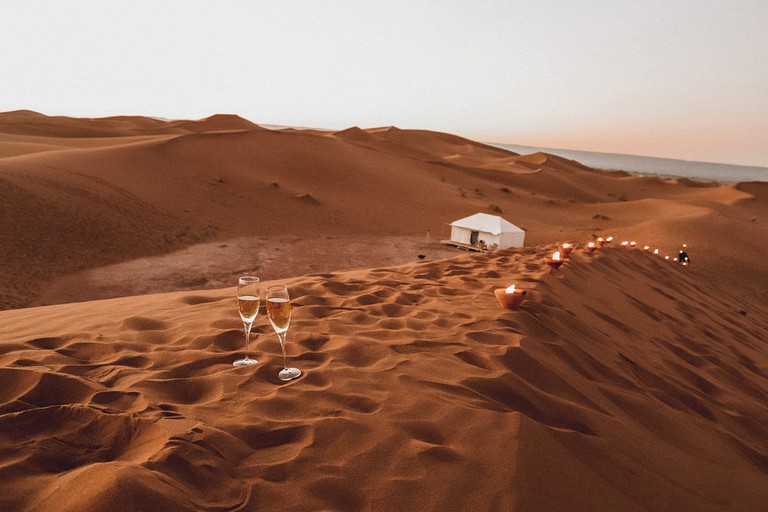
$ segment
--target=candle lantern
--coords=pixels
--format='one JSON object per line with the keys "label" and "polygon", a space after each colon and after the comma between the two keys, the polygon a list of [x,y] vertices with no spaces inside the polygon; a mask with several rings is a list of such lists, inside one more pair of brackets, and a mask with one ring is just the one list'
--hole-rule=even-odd
{"label": "candle lantern", "polygon": [[523,301],[527,292],[524,290],[517,288],[514,284],[506,288],[499,288],[495,290],[495,295],[501,307],[514,310],[518,309],[520,305]]}
{"label": "candle lantern", "polygon": [[552,270],[556,270],[560,268],[564,262],[562,258],[561,253],[558,251],[551,256],[552,257],[547,259],[547,264]]}
{"label": "candle lantern", "polygon": [[595,242],[589,242],[586,246],[586,250],[591,253],[597,250],[597,244],[596,246]]}
{"label": "candle lantern", "polygon": [[563,257],[566,258],[570,257],[571,252],[573,251],[574,245],[569,243],[564,243],[561,245],[561,249]]}

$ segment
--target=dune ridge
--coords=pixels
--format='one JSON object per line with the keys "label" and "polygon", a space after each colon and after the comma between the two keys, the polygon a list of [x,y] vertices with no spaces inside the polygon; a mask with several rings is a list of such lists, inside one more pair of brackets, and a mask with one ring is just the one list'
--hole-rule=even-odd
{"label": "dune ridge", "polygon": [[[234,289],[177,292],[0,312],[0,438],[0,509],[78,511],[84,507],[135,511],[151,505],[168,510],[257,509],[276,503],[298,510],[759,510],[768,498],[768,415],[764,399],[768,386],[768,315],[758,300],[709,283],[696,274],[639,249],[607,248],[590,255],[578,250],[557,273],[543,265],[551,245],[381,268],[319,274],[286,279],[295,307],[288,347],[291,362],[305,371],[303,378],[285,385],[277,380],[280,358],[276,339],[263,316],[256,320],[254,351],[260,362],[255,368],[233,369],[231,362],[242,350],[241,324],[234,308]],[[529,298],[518,312],[500,309],[492,291],[511,282],[527,289]]]}
{"label": "dune ridge", "polygon": [[[277,506],[293,510],[759,511],[768,503],[768,267],[764,242],[768,236],[768,190],[765,183],[722,184],[601,172],[547,153],[520,155],[448,134],[391,127],[340,130],[268,130],[232,114],[173,121],[127,116],[81,120],[21,111],[0,114],[0,375],[0,511],[260,510]],[[305,374],[288,384],[276,378],[282,359],[277,339],[262,313],[255,324],[251,347],[259,365],[235,369],[231,364],[243,351],[243,328],[235,309],[234,284],[241,273],[288,285],[295,307],[287,344],[289,360]],[[500,214],[526,230],[526,248],[465,255],[441,245],[447,222],[480,211]],[[527,290],[527,299],[517,311],[501,309],[493,292],[512,283]],[[544,260],[564,241],[576,242],[578,248],[559,270],[550,271]],[[585,242],[611,234],[616,242],[590,254],[583,249]],[[672,259],[686,242],[691,266],[677,266]]]}
{"label": "dune ridge", "polygon": [[[640,177],[597,171],[570,160],[543,153],[520,155],[449,134],[389,127],[332,131],[306,130],[268,130],[235,115],[217,115],[197,121],[122,116],[100,119],[52,117],[28,111],[0,112],[0,236],[6,242],[0,256],[0,308],[7,309],[131,294],[136,287],[83,287],[80,296],[70,283],[83,279],[103,280],[113,266],[188,251],[201,261],[211,256],[210,244],[237,245],[236,240],[266,241],[262,261],[277,262],[280,250],[290,254],[293,275],[355,267],[392,265],[394,248],[399,247],[401,264],[426,251],[419,243],[429,229],[433,242],[450,236],[450,221],[481,211],[499,214],[526,230],[528,245],[587,239],[603,232],[640,238],[672,255],[685,242],[690,246],[698,269],[720,285],[734,284],[768,300],[768,263],[756,247],[768,234],[766,200],[759,183],[702,186],[692,181]],[[221,279],[198,266],[170,268],[158,281],[153,273],[136,273],[133,280],[152,292],[221,287]],[[340,257],[334,269],[303,253],[309,243],[325,254],[365,244],[365,259]],[[282,270],[270,275],[273,266],[263,265],[253,269],[268,278],[286,277]],[[431,257],[446,257],[444,253],[428,247]],[[167,287],[156,291],[154,281],[167,283]]]}

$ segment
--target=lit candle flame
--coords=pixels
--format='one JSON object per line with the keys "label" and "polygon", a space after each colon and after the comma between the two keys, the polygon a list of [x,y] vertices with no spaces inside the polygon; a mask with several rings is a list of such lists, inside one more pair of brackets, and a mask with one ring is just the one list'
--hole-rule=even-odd
{"label": "lit candle flame", "polygon": [[646,245],[642,248],[647,251],[648,250],[651,248],[647,245]]}
{"label": "lit candle flame", "polygon": [[568,243],[563,243],[562,246],[563,249],[566,249],[570,247],[572,245]]}
{"label": "lit candle flame", "polygon": [[654,254],[658,255],[659,251],[659,249],[654,249]]}
{"label": "lit candle flame", "polygon": [[621,245],[627,247],[625,246],[629,245],[629,241],[623,241],[621,244]]}
{"label": "lit candle flame", "polygon": [[590,248],[594,248],[595,247],[595,243],[594,242],[590,242],[586,245]]}
{"label": "lit candle flame", "polygon": [[506,288],[505,293],[510,294],[514,293],[516,288],[515,284],[513,284]]}
{"label": "lit candle flame", "polygon": [[634,247],[635,246],[638,244],[634,241],[633,241],[629,243],[631,244],[630,245]]}
{"label": "lit candle flame", "polygon": [[609,236],[606,240],[606,242],[610,243],[613,239],[612,235],[610,238]]}
{"label": "lit candle flame", "polygon": [[603,242],[603,238],[602,237],[598,237],[597,240],[599,242]]}
{"label": "lit candle flame", "polygon": [[665,260],[669,260],[669,256],[665,256]]}
{"label": "lit candle flame", "polygon": [[558,261],[556,260],[561,260],[561,255],[559,251],[558,251],[553,254],[552,259]]}

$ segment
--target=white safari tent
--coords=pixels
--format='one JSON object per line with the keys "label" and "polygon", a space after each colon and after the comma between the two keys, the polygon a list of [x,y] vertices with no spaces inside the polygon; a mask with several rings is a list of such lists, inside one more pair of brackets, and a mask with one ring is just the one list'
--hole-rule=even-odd
{"label": "white safari tent", "polygon": [[525,232],[520,228],[500,217],[483,213],[479,213],[451,222],[451,239],[442,242],[460,247],[481,249],[482,247],[491,248],[495,247],[501,249],[511,247],[522,247],[524,243]]}

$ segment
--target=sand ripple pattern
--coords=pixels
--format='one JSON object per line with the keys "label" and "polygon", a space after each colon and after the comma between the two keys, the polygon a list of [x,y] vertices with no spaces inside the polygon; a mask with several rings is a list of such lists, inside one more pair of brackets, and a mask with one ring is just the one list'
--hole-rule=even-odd
{"label": "sand ripple pattern", "polygon": [[[342,273],[312,275],[286,280],[296,304],[289,340],[289,358],[306,373],[299,380],[283,384],[275,377],[281,362],[277,340],[264,317],[257,318],[252,346],[260,365],[235,369],[230,364],[242,351],[242,332],[230,289],[145,296],[0,313],[0,510],[264,510],[451,510],[759,510],[768,500],[768,314],[760,303],[705,283],[693,270],[685,271],[639,250],[608,249],[589,256],[578,251],[555,276],[542,263],[551,248],[539,247]],[[529,299],[518,312],[500,309],[492,291],[513,282],[529,290]]]}

